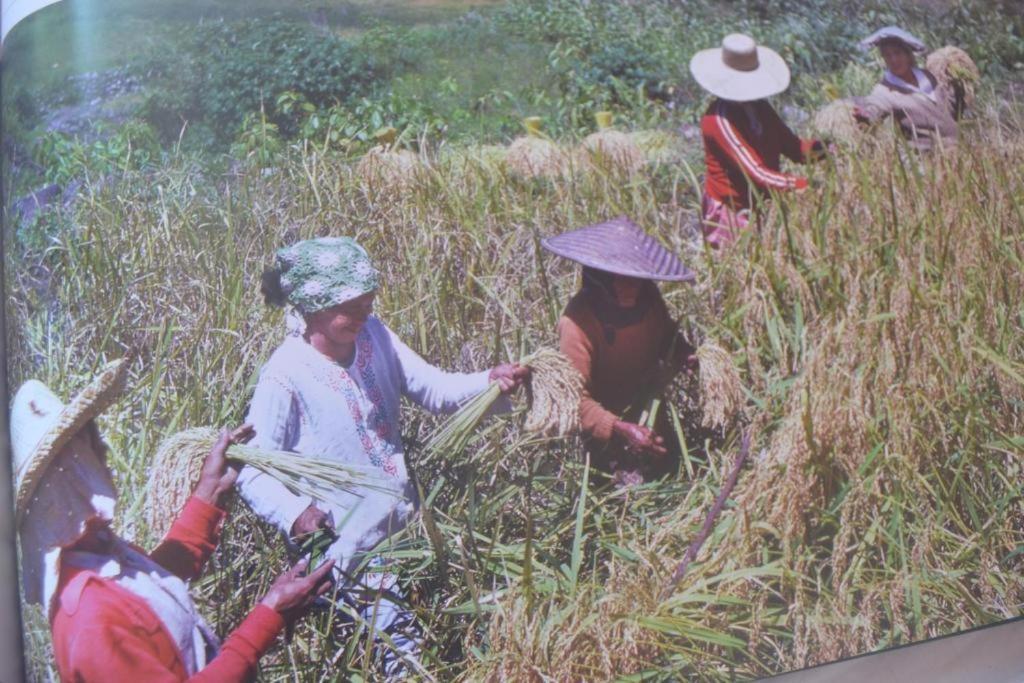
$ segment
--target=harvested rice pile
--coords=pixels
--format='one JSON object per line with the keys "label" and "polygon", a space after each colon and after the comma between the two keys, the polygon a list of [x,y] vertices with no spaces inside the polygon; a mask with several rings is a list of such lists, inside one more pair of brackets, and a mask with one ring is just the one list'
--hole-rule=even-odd
{"label": "harvested rice pile", "polygon": [[854,143],[860,136],[862,131],[854,116],[855,104],[852,99],[839,99],[830,103],[818,111],[815,115],[813,123],[814,129],[825,136],[837,142],[848,143]]}
{"label": "harvested rice pile", "polygon": [[359,162],[356,169],[357,173],[367,185],[383,189],[400,189],[409,185],[415,178],[421,167],[420,159],[418,155],[408,150],[401,149],[397,150],[391,149],[387,146],[378,146],[371,149]]}
{"label": "harvested rice pile", "polygon": [[551,178],[568,174],[573,165],[573,159],[559,145],[542,133],[542,118],[534,116],[525,118],[523,122],[528,136],[518,138],[509,146],[506,158],[509,169],[518,175],[529,178],[545,177]]}
{"label": "harvested rice pile", "polygon": [[949,87],[953,92],[956,100],[953,104],[957,118],[962,113],[964,108],[972,108],[975,103],[975,89],[980,80],[980,72],[977,66],[968,54],[961,49],[954,46],[946,46],[936,50],[929,54],[926,60],[926,68],[943,84]]}
{"label": "harvested rice pile", "polygon": [[584,164],[591,165],[604,169],[616,169],[629,174],[637,173],[644,167],[646,160],[643,152],[629,135],[609,128],[598,131],[587,136],[582,143],[580,150],[580,159]]}
{"label": "harvested rice pile", "polygon": [[571,167],[571,161],[569,156],[556,142],[540,137],[527,136],[518,138],[509,146],[506,158],[510,170],[522,176],[529,178],[543,177],[550,178],[567,174]]}
{"label": "harvested rice pile", "polygon": [[682,137],[670,131],[654,130],[639,130],[627,134],[633,143],[640,151],[647,162],[657,164],[677,163],[685,158],[684,149],[686,142]]}

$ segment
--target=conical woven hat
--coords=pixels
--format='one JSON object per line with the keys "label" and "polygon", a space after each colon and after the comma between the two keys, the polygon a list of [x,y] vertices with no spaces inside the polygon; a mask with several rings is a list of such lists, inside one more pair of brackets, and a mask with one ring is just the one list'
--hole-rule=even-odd
{"label": "conical woven hat", "polygon": [[92,419],[109,407],[124,390],[130,363],[127,357],[106,365],[97,377],[66,405],[42,382],[30,380],[19,389],[12,403],[10,424],[12,451],[16,482],[16,509],[18,521],[22,518],[38,483],[62,448]]}
{"label": "conical woven hat", "polygon": [[644,279],[668,281],[692,281],[695,277],[694,273],[684,266],[677,256],[663,247],[656,239],[646,233],[624,215],[609,221],[585,227],[541,240],[542,245],[551,252],[590,267],[616,274]]}

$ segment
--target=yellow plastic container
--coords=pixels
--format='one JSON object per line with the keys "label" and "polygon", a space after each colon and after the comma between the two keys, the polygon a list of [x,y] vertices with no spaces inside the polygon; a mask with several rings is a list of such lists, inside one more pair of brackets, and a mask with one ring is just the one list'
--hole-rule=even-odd
{"label": "yellow plastic container", "polygon": [[597,126],[599,130],[610,128],[613,123],[613,116],[612,112],[606,111],[597,111],[594,115]]}
{"label": "yellow plastic container", "polygon": [[397,130],[393,127],[385,127],[377,130],[373,135],[378,144],[385,146],[389,146],[393,144],[397,137]]}

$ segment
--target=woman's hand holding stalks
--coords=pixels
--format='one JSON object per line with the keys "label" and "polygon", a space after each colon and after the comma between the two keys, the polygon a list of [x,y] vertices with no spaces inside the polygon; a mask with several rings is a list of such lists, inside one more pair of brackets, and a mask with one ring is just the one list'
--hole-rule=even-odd
{"label": "woman's hand holding stalks", "polygon": [[489,377],[490,381],[498,384],[502,394],[508,394],[521,386],[530,375],[530,368],[516,363],[498,365],[491,370]]}
{"label": "woman's hand holding stalks", "polygon": [[696,349],[686,341],[682,335],[678,334],[671,347],[673,368],[671,374],[681,371],[689,373],[696,372],[699,368],[699,361],[696,355]]}
{"label": "woman's hand holding stalks", "polygon": [[260,603],[278,612],[286,621],[290,622],[299,617],[304,609],[329,590],[333,582],[331,572],[335,563],[334,559],[327,561],[306,576],[302,575],[308,566],[309,560],[302,560],[289,570],[279,576],[274,582]]}
{"label": "woman's hand holding stalks", "polygon": [[334,522],[332,516],[317,507],[315,503],[311,503],[294,521],[290,533],[291,538],[294,540],[304,537],[320,529],[327,529],[333,532],[335,528]]}
{"label": "woman's hand holding stalks", "polygon": [[651,429],[640,425],[619,420],[613,427],[613,436],[624,442],[629,451],[635,453],[646,453],[660,457],[667,453],[663,438]]}
{"label": "woman's hand holding stalks", "polygon": [[256,434],[251,424],[245,424],[230,432],[226,429],[222,430],[221,434],[204,461],[193,495],[211,505],[218,506],[222,496],[233,487],[237,479],[241,464],[236,462],[229,462],[226,454],[229,446],[233,444],[242,444],[247,442]]}
{"label": "woman's hand holding stalks", "polygon": [[825,159],[835,154],[836,148],[834,144],[828,141],[820,140],[814,140],[811,146],[809,160],[813,162],[817,162]]}

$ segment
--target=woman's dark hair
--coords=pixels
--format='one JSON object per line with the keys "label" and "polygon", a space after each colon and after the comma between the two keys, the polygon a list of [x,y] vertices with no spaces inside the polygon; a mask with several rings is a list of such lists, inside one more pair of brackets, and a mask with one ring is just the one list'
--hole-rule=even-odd
{"label": "woman's dark hair", "polygon": [[877,47],[880,49],[886,46],[896,47],[912,58],[914,57],[914,50],[904,41],[895,37],[888,38],[885,38],[878,42]]}
{"label": "woman's dark hair", "polygon": [[584,289],[596,289],[608,296],[613,296],[611,287],[615,276],[612,273],[588,266],[584,266],[582,270],[582,285]]}
{"label": "woman's dark hair", "polygon": [[[613,289],[613,282],[616,276],[612,273],[584,265],[582,275],[582,285],[583,289],[602,296],[614,301],[615,297]],[[648,279],[639,278],[642,282],[640,297],[645,298],[653,296],[660,296],[656,284]]]}
{"label": "woman's dark hair", "polygon": [[266,304],[278,307],[283,307],[287,301],[287,296],[282,287],[281,282],[282,271],[278,268],[268,268],[263,271],[261,278],[261,290]]}

